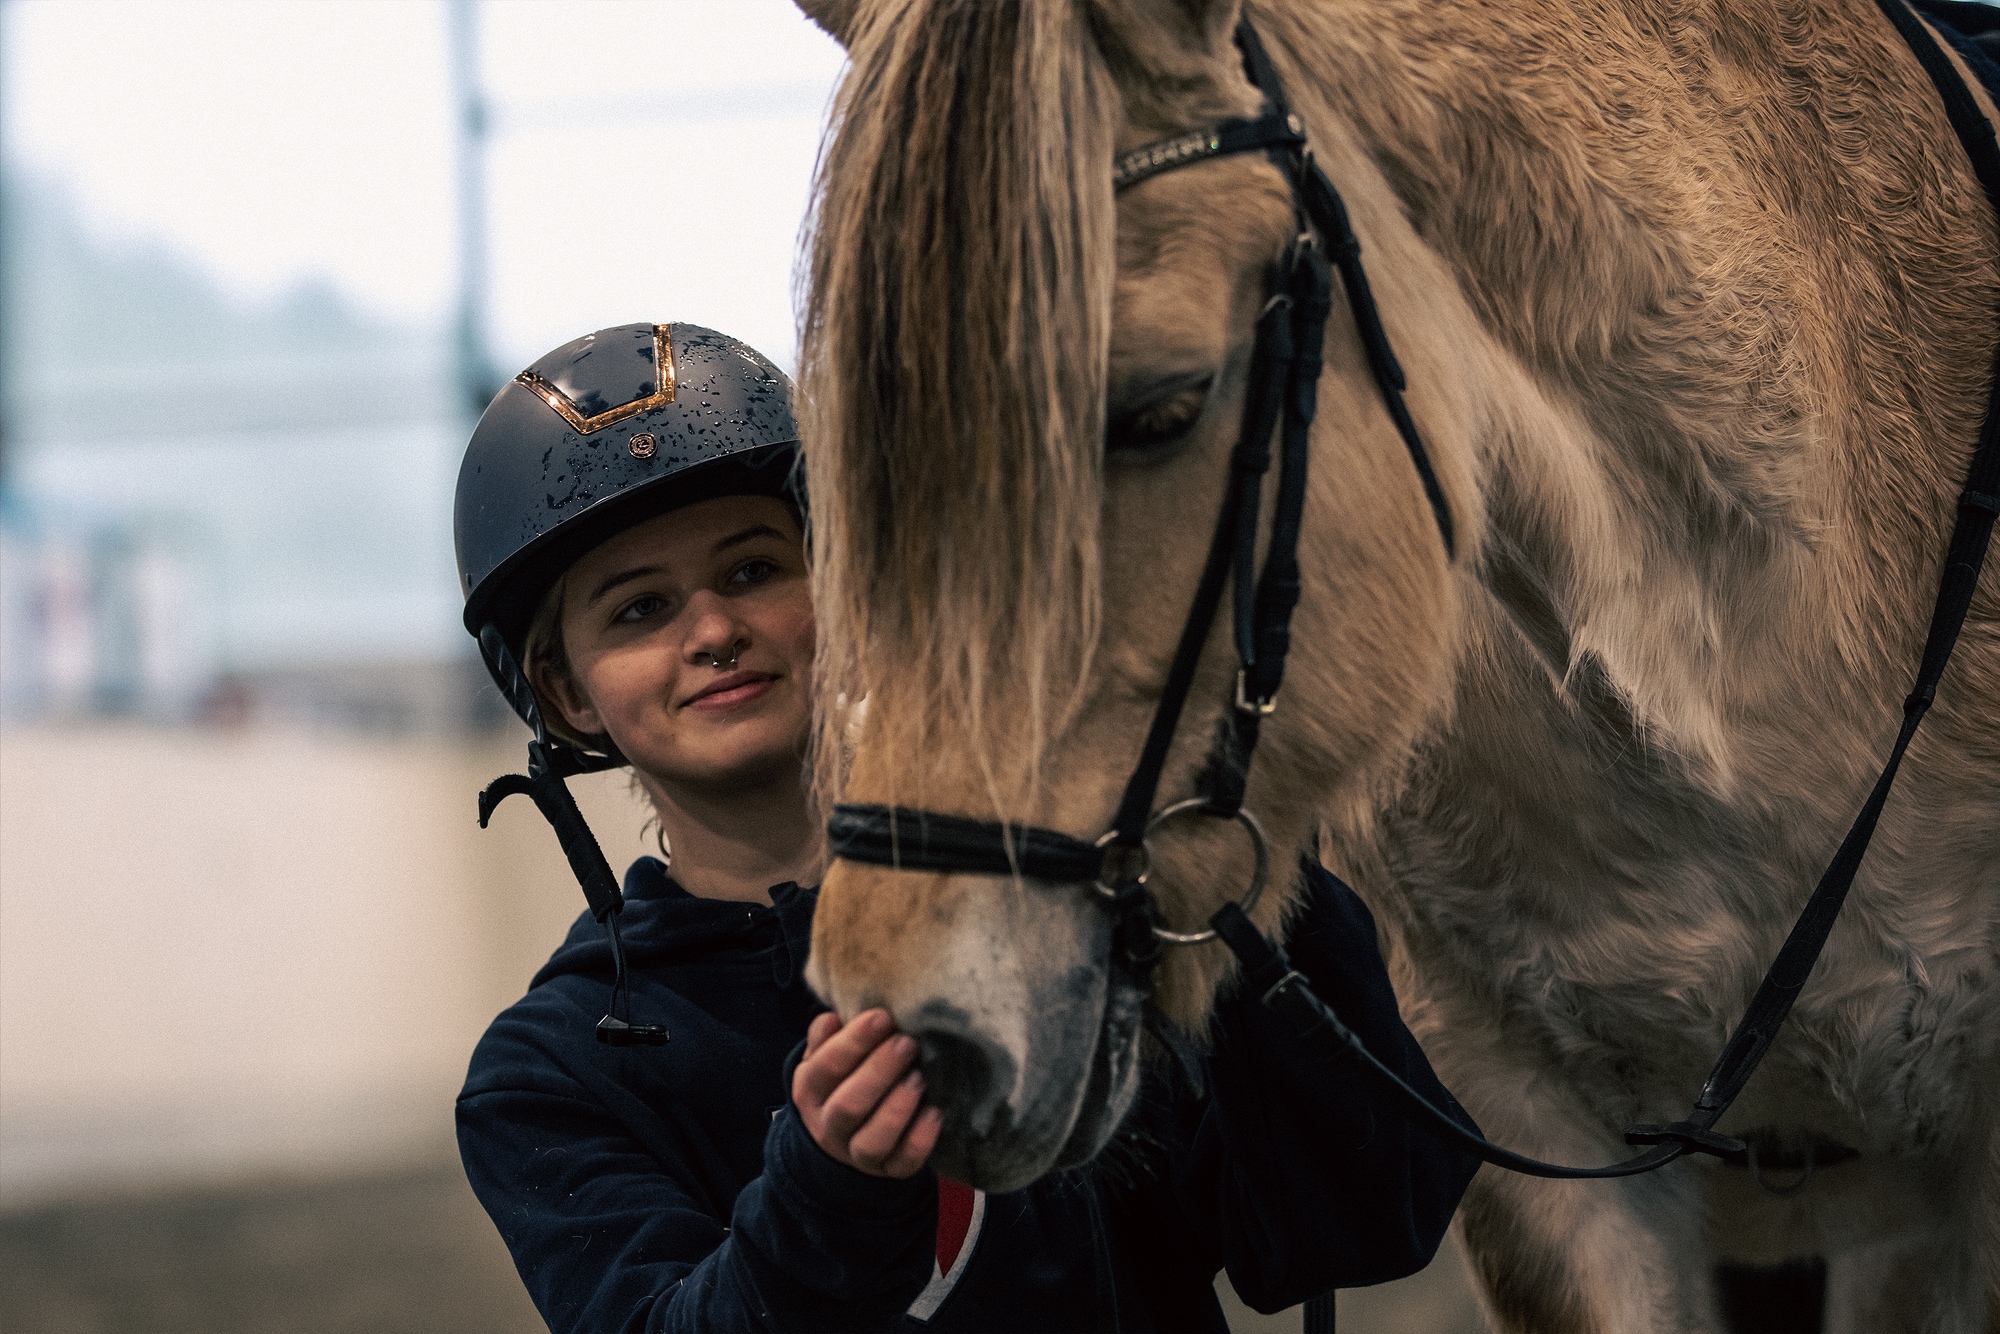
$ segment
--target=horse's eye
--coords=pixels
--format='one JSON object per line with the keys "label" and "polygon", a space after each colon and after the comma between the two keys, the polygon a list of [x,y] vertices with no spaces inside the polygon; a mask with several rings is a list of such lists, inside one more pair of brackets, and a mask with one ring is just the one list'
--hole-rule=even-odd
{"label": "horse's eye", "polygon": [[1184,436],[1200,418],[1211,388],[1213,376],[1207,376],[1192,384],[1184,383],[1113,417],[1106,428],[1105,446],[1107,454],[1132,456],[1159,450]]}

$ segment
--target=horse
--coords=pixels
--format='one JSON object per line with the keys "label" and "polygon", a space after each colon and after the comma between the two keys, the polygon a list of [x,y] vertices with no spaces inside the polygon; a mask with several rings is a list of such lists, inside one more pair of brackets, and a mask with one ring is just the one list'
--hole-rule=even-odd
{"label": "horse", "polygon": [[[1317,856],[1369,902],[1407,1019],[1443,1080],[1496,1142],[1548,1159],[1599,1164],[1623,1155],[1619,1127],[1680,1116],[1874,779],[1898,723],[1995,361],[2000,234],[1930,83],[1871,0],[800,0],[847,48],[805,238],[800,378],[819,640],[815,778],[824,796],[1056,828],[1086,840],[1107,827],[1166,677],[1228,472],[1268,270],[1298,231],[1287,179],[1261,154],[1216,157],[1113,192],[1118,153],[1261,108],[1230,37],[1245,18],[1262,37],[1319,163],[1344,195],[1456,536],[1448,553],[1349,320],[1329,323],[1299,550],[1302,584],[1281,705],[1265,721],[1245,795],[1275,853]],[[1659,1334],[1731,1328],[1730,1293],[1807,1274],[1829,1331],[2000,1331],[2000,601],[1990,570],[1832,938],[1768,1057],[1720,1128],[1751,1145],[1753,1168],[1696,1160],[1627,1181],[1546,1181],[1481,1169],[1453,1225],[1496,1329]],[[1198,1042],[1231,958],[1214,943],[1169,951],[1145,997],[1108,965],[1110,922],[1087,885],[835,862],[820,893],[808,979],[843,1014],[881,1003],[921,1042],[929,1095],[948,1113],[937,1169],[995,1192],[1092,1158],[1132,1100],[1142,1000]],[[1244,892],[1252,851],[1229,821],[1174,820],[1148,840],[1159,913],[1186,931]],[[1199,791],[1233,693],[1226,600],[1163,769],[1162,801]],[[1251,917],[1276,937],[1297,887],[1280,874]]]}

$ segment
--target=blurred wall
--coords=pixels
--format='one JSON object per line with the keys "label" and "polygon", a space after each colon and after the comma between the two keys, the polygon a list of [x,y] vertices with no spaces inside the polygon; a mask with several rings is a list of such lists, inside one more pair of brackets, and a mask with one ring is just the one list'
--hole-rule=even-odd
{"label": "blurred wall", "polygon": [[[265,1170],[299,1173],[359,1169],[450,1152],[452,1098],[483,1025],[519,993],[583,906],[550,830],[528,802],[507,802],[485,832],[476,826],[475,793],[494,775],[520,767],[524,748],[513,731],[486,741],[384,741],[326,732],[226,732],[109,726],[11,729],[0,740],[0,1205],[86,1186],[193,1180]],[[643,810],[620,774],[577,779],[574,785],[614,867],[644,853]]]}

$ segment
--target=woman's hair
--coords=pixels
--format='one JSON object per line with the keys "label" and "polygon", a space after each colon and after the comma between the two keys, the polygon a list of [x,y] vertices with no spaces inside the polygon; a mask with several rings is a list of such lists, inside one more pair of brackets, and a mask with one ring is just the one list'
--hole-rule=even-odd
{"label": "woman's hair", "polygon": [[[574,681],[562,634],[561,623],[566,575],[555,582],[538,605],[523,645],[525,669],[548,733],[565,743],[587,749],[601,749],[606,745],[607,737],[588,737],[574,731],[535,682],[543,670]],[[663,861],[671,865],[671,853],[657,807],[640,780],[636,769],[630,770],[630,791],[634,797],[644,803],[649,814],[641,832],[652,831]]]}
{"label": "woman's hair", "polygon": [[585,736],[570,727],[564,714],[540,688],[539,677],[545,672],[573,680],[561,627],[566,575],[557,578],[538,605],[524,641],[524,669],[546,728],[551,735],[564,743],[584,749],[600,749],[605,739]]}

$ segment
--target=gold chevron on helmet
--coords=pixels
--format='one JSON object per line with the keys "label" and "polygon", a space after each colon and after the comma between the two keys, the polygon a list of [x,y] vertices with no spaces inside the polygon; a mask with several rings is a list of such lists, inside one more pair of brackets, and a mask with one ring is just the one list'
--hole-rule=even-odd
{"label": "gold chevron on helmet", "polygon": [[[586,406],[604,403],[603,386],[593,382],[596,377],[572,378],[563,372],[583,369],[591,356],[613,352],[609,341],[641,331],[645,326],[627,326],[590,335],[570,347],[583,346],[567,367],[554,368],[555,378],[546,377],[537,367],[527,368],[515,380],[544,400],[578,433],[587,435],[628,418],[675,401],[676,382],[670,325],[652,325],[652,378],[640,381],[635,390],[637,396],[589,414]],[[590,347],[601,338],[608,341],[605,348]]]}

